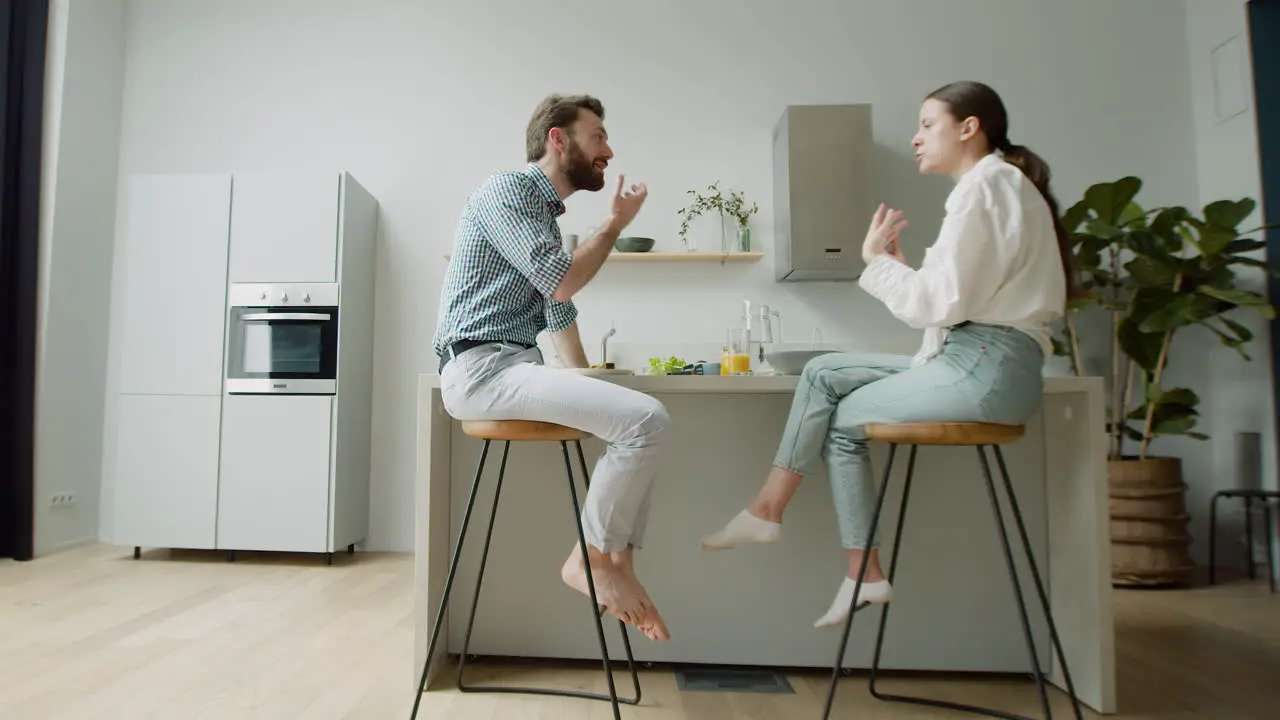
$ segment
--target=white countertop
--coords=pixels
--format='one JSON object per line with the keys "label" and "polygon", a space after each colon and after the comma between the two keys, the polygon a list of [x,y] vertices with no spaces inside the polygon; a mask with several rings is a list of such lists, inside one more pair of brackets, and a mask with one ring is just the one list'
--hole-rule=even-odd
{"label": "white countertop", "polygon": [[[798,385],[799,376],[717,376],[673,375],[603,375],[594,377],[643,392],[654,393],[724,393],[745,394],[792,393]],[[1045,394],[1088,392],[1103,392],[1102,377],[1045,376]],[[420,387],[439,388],[439,375],[433,373],[420,375]]]}

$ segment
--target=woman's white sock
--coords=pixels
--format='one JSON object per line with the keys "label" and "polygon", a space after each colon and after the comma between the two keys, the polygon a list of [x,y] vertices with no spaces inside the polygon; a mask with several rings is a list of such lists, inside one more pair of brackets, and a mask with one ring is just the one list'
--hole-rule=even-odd
{"label": "woman's white sock", "polygon": [[[858,583],[853,578],[845,577],[842,582],[836,596],[826,614],[814,623],[814,627],[820,628],[840,625],[847,619],[854,591]],[[859,608],[868,604],[883,604],[888,602],[892,595],[890,583],[885,579],[877,581],[864,583],[858,594],[858,600]]]}
{"label": "woman's white sock", "polygon": [[715,533],[703,538],[700,543],[703,550],[717,550],[730,549],[742,544],[755,543],[773,543],[779,540],[781,532],[781,524],[759,518],[744,509],[723,528]]}

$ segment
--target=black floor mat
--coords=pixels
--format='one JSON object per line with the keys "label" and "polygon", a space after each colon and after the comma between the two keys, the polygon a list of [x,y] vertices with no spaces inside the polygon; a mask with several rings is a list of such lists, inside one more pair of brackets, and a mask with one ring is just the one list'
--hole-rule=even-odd
{"label": "black floor mat", "polygon": [[773,671],[738,668],[689,668],[675,671],[678,689],[683,692],[732,692],[755,693],[782,693],[793,694],[794,690],[784,676]]}

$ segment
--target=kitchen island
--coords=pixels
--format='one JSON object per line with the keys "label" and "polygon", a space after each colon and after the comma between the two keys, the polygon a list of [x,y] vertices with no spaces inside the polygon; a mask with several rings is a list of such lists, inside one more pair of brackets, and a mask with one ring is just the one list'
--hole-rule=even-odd
{"label": "kitchen island", "polygon": [[[656,645],[631,632],[637,662],[830,668],[841,630],[812,627],[831,601],[846,568],[825,475],[807,478],[785,516],[781,543],[704,553],[697,542],[743,508],[766,476],[799,377],[791,376],[620,376],[602,378],[658,397],[670,412],[676,431],[654,489],[647,542],[636,557],[637,572],[672,630],[671,642]],[[972,448],[920,447],[881,667],[886,669],[1029,673],[1030,664],[976,451]],[[1103,389],[1099,378],[1047,377],[1044,406],[1022,439],[1003,448],[1080,700],[1100,713],[1116,712],[1114,641],[1110,578]],[[485,656],[598,659],[599,647],[585,598],[562,585],[558,570],[577,539],[561,451],[557,443],[513,443],[470,653]],[[442,407],[438,375],[421,375],[418,388],[415,592],[415,687],[483,442],[464,435]],[[493,444],[454,587],[450,616],[435,658],[460,652],[501,455]],[[1065,687],[1020,549],[1015,546],[1042,665],[1059,687]],[[869,668],[880,610],[872,608],[858,614],[844,662],[848,668]],[[895,529],[907,454],[899,451],[881,523],[886,565]],[[623,657],[616,621],[605,624],[612,656]],[[582,443],[591,468],[604,445],[595,438]],[[872,444],[875,472],[882,473],[888,446]],[[1017,533],[1006,510],[1012,541]]]}

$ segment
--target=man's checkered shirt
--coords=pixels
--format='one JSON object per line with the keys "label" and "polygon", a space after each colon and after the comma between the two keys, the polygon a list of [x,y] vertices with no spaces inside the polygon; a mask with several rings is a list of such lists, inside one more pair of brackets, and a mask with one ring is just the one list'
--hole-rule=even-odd
{"label": "man's checkered shirt", "polygon": [[442,356],[450,344],[463,340],[510,341],[533,346],[541,330],[558,331],[570,326],[578,314],[573,302],[560,302],[550,298],[573,261],[563,247],[557,219],[566,209],[549,179],[537,165],[531,163],[522,170],[501,172],[492,176],[468,197],[458,226],[453,255],[443,284],[434,349]]}

